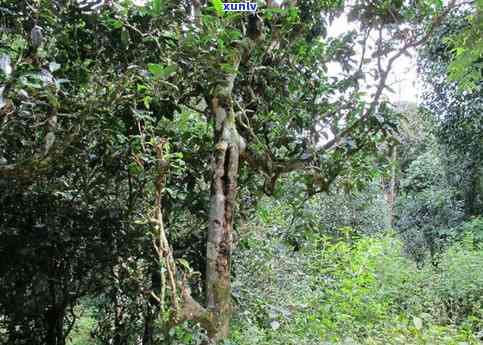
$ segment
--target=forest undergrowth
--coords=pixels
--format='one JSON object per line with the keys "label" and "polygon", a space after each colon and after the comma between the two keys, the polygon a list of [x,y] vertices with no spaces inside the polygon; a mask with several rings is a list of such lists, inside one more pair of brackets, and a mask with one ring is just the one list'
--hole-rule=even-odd
{"label": "forest undergrowth", "polygon": [[483,325],[483,274],[481,267],[483,248],[475,243],[470,235],[448,249],[436,267],[428,263],[419,269],[416,263],[403,254],[403,244],[392,231],[377,237],[364,236],[348,241],[343,239],[351,234],[350,229],[345,227],[344,238],[337,240],[322,236],[313,236],[305,246],[296,252],[276,239],[258,238],[254,235],[248,241],[248,248],[237,257],[243,270],[237,271],[239,298],[237,318],[231,344],[382,344],[446,344],[450,345],[481,344]]}
{"label": "forest undergrowth", "polygon": [[[295,249],[279,237],[268,235],[260,225],[249,226],[240,240],[235,260],[237,268],[233,282],[233,298],[235,302],[235,318],[232,322],[232,335],[225,345],[367,345],[399,344],[470,345],[482,344],[483,330],[483,272],[480,265],[483,260],[483,246],[470,231],[438,258],[436,266],[427,261],[422,268],[404,253],[404,245],[395,231],[386,231],[374,236],[358,236],[352,228],[340,228],[337,237],[308,234],[302,246]],[[93,316],[87,311],[79,321],[71,337],[70,345],[91,345],[90,333],[94,324]],[[201,344],[204,336],[188,323],[173,330],[172,344]],[[475,219],[472,223],[481,225],[481,219]],[[267,228],[275,224],[264,224]]]}

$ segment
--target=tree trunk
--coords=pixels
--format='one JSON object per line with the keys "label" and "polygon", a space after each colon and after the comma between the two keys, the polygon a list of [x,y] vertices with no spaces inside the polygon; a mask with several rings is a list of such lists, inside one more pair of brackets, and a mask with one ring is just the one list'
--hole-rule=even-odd
{"label": "tree trunk", "polygon": [[[211,344],[215,344],[229,335],[229,324],[232,312],[231,299],[230,272],[233,222],[233,213],[237,188],[237,184],[240,148],[240,137],[236,128],[235,114],[233,107],[232,92],[235,74],[227,76],[224,82],[216,89],[210,105],[215,122],[215,134],[214,161],[209,216],[209,221],[207,245],[206,290],[207,309],[212,315],[212,326],[208,331],[208,336]],[[239,62],[233,64],[237,70]]]}
{"label": "tree trunk", "polygon": [[467,181],[463,187],[464,193],[464,209],[466,219],[472,218],[470,217],[480,215],[482,210],[481,193],[481,172],[481,163],[477,160],[470,160],[468,163],[468,167],[467,169],[468,173]]}
{"label": "tree trunk", "polygon": [[157,313],[153,312],[153,310],[151,310],[151,306],[148,305],[147,308],[145,315],[144,326],[144,331],[142,341],[142,345],[152,345],[153,343],[154,329],[154,324]]}
{"label": "tree trunk", "polygon": [[394,228],[395,224],[395,206],[397,194],[397,171],[396,167],[397,161],[397,147],[393,147],[391,150],[390,155],[391,156],[390,160],[392,164],[391,175],[389,181],[383,177],[382,182],[384,196],[387,203],[388,209],[387,221],[390,228]]}
{"label": "tree trunk", "polygon": [[396,180],[397,176],[396,172],[397,156],[397,145],[393,150],[392,164],[394,165],[392,167],[391,178],[389,196],[389,224],[391,228],[394,228],[395,224],[395,205],[397,192],[396,185]]}
{"label": "tree trunk", "polygon": [[64,324],[64,311],[62,306],[53,305],[47,312],[46,319],[47,317],[48,326],[46,338],[47,343],[53,345],[65,345],[64,330],[63,326]]}

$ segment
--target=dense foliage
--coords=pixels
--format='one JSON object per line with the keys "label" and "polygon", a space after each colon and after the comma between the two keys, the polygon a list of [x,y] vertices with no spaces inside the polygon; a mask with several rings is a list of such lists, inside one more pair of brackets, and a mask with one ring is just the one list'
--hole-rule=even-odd
{"label": "dense foliage", "polygon": [[393,234],[373,237],[363,236],[349,242],[344,241],[344,236],[352,236],[350,230],[342,228],[342,239],[324,236],[313,236],[301,250],[296,252],[278,239],[260,236],[260,230],[255,228],[246,236],[249,246],[238,259],[241,269],[235,280],[238,289],[237,299],[239,311],[232,342],[234,344],[436,344],[478,344],[482,322],[481,297],[483,282],[479,267],[482,256],[481,246],[475,246],[472,237],[466,237],[463,242],[450,248],[446,253],[438,270],[429,265],[419,270],[415,263],[402,254],[402,242]]}

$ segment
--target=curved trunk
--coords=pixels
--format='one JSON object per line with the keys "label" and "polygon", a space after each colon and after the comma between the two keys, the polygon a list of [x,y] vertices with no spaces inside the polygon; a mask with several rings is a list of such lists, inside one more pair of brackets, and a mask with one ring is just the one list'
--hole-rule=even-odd
{"label": "curved trunk", "polygon": [[[212,313],[212,325],[208,330],[208,334],[211,344],[215,344],[228,336],[232,309],[231,303],[230,268],[232,240],[233,216],[237,187],[238,172],[240,149],[240,138],[236,128],[235,115],[231,96],[235,74],[227,76],[226,80],[216,91],[210,105],[215,122],[215,137],[213,176],[212,180],[207,247],[206,288],[207,310]],[[239,66],[236,62],[235,69]]]}

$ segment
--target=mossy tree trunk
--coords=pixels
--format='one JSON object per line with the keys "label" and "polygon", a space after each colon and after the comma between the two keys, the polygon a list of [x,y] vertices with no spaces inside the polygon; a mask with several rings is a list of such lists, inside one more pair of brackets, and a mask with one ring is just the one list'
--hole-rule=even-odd
{"label": "mossy tree trunk", "polygon": [[[213,175],[211,185],[211,196],[209,208],[209,221],[207,245],[206,292],[207,310],[211,312],[213,324],[208,331],[210,342],[214,344],[227,337],[229,332],[229,324],[232,312],[231,301],[230,271],[232,243],[233,214],[236,198],[240,148],[240,137],[236,128],[235,113],[233,107],[232,93],[235,74],[229,74],[225,79],[214,91],[210,106],[214,122],[214,132]],[[235,71],[238,67],[239,60],[234,63]]]}

